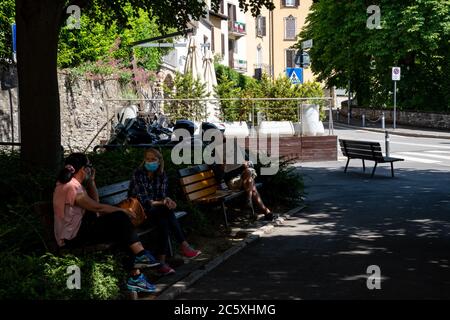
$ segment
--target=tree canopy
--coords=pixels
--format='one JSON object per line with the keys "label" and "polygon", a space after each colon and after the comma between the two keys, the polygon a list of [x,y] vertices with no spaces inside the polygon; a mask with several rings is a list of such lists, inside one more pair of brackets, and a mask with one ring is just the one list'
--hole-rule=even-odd
{"label": "tree canopy", "polygon": [[[58,91],[57,66],[58,41],[61,29],[67,19],[66,8],[70,5],[79,5],[83,15],[87,15],[94,22],[104,23],[106,27],[112,26],[114,22],[121,27],[130,25],[129,17],[139,17],[140,12],[145,12],[157,24],[160,31],[166,31],[169,27],[184,31],[192,20],[196,21],[207,14],[204,0],[182,0],[178,1],[166,0],[21,0],[15,0],[16,7],[15,18],[17,25],[17,48],[20,108],[21,108],[21,154],[22,158],[28,166],[36,166],[55,170],[61,165],[61,131],[59,95]],[[250,10],[254,16],[258,15],[263,6],[269,9],[273,9],[274,5],[271,0],[239,0],[240,6],[245,11]],[[220,0],[212,0],[213,5],[217,8]]]}
{"label": "tree canopy", "polygon": [[[310,51],[312,69],[318,76],[318,80],[325,81],[328,86],[347,87],[348,80],[351,80],[352,91],[356,93],[358,103],[363,106],[386,107],[392,106],[393,84],[391,78],[391,67],[398,66],[402,68],[402,77],[398,85],[399,90],[398,95],[399,106],[404,109],[450,110],[450,84],[448,75],[450,71],[450,0],[408,0],[396,1],[384,0],[370,1],[360,0],[344,1],[322,0],[313,4],[307,19],[307,25],[299,35],[298,48],[302,40],[313,39],[314,44]],[[367,7],[372,4],[381,7],[381,28],[370,29],[365,26],[369,17]]]}

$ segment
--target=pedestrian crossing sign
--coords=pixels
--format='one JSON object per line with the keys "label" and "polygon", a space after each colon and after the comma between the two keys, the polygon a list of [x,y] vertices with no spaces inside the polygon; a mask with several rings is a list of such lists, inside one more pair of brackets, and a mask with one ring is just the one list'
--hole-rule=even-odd
{"label": "pedestrian crossing sign", "polygon": [[302,84],[303,82],[303,68],[287,68],[286,70],[286,74],[287,76],[290,80],[292,84]]}

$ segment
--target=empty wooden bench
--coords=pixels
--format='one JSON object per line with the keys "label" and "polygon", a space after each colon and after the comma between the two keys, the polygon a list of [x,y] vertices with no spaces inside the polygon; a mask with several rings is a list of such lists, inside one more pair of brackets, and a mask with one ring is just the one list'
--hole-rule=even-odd
{"label": "empty wooden bench", "polygon": [[[213,171],[208,165],[203,164],[179,170],[180,182],[183,191],[188,201],[191,201],[197,204],[206,205],[213,205],[218,204],[222,207],[224,218],[225,227],[228,228],[228,223],[226,203],[245,194],[245,191],[234,191],[226,189],[224,190],[220,188],[220,181],[217,181]],[[261,182],[256,184],[257,189],[262,186]],[[254,217],[255,215],[252,207],[252,213]]]}
{"label": "empty wooden bench", "polygon": [[[39,202],[34,205],[35,211],[39,216],[44,229],[44,239],[49,250],[55,252],[59,249],[56,243],[54,232],[54,216],[52,203],[48,202]],[[124,181],[98,188],[100,202],[106,204],[115,205],[128,198],[129,181]],[[88,245],[82,248],[81,249],[85,252],[100,251],[111,248],[115,243],[103,243],[92,245]],[[149,226],[148,225],[137,228],[137,232],[140,237],[149,233],[155,230],[155,226]],[[184,211],[175,212],[175,216],[179,219],[188,213]],[[170,238],[168,239],[170,255],[173,255],[173,251]]]}
{"label": "empty wooden bench", "polygon": [[363,169],[365,173],[365,160],[374,161],[375,163],[374,167],[372,171],[371,177],[373,177],[377,167],[378,163],[391,163],[391,174],[394,178],[394,171],[393,162],[404,161],[404,159],[399,158],[387,157],[383,156],[380,144],[379,142],[361,141],[353,140],[349,140],[339,139],[339,141],[343,155],[348,158],[344,172],[348,172],[347,171],[348,166],[351,159],[362,159]]}

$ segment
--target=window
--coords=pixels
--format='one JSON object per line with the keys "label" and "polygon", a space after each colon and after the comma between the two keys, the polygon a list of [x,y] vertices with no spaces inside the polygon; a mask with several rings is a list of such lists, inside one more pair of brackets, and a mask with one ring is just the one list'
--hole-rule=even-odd
{"label": "window", "polygon": [[296,67],[295,61],[296,51],[295,49],[286,49],[285,54],[285,62],[286,68],[292,68]]}
{"label": "window", "polygon": [[285,40],[295,40],[296,38],[296,18],[291,15],[287,16],[289,17],[284,18],[285,30]]}
{"label": "window", "polygon": [[256,34],[259,38],[260,37],[266,36],[266,17],[262,16],[260,16],[256,18]]}
{"label": "window", "polygon": [[300,5],[299,0],[282,0],[281,6],[284,7],[298,7]]}
{"label": "window", "polygon": [[225,55],[225,36],[222,32],[221,37],[221,52],[223,58]]}
{"label": "window", "polygon": [[256,59],[256,63],[257,67],[261,67],[261,66],[263,63],[263,57],[262,46],[260,45],[257,46]]}
{"label": "window", "polygon": [[203,47],[203,52],[204,50],[203,54],[206,54],[207,49],[206,44],[208,44],[208,37],[204,35],[203,38],[203,42],[204,46]]}
{"label": "window", "polygon": [[237,15],[236,6],[231,4],[228,4],[228,20],[231,21],[236,21]]}

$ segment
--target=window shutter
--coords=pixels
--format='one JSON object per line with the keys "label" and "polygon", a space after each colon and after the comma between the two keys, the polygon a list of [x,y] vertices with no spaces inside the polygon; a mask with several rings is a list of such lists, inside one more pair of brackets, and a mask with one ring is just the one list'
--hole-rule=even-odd
{"label": "window shutter", "polygon": [[211,27],[211,44],[210,48],[213,53],[215,53],[215,46],[214,27]]}
{"label": "window shutter", "polygon": [[300,6],[300,0],[295,0],[295,5],[296,7]]}
{"label": "window shutter", "polygon": [[223,58],[225,55],[225,35],[223,34],[221,34],[221,51]]}
{"label": "window shutter", "polygon": [[293,68],[294,66],[294,50],[286,50],[286,68]]}
{"label": "window shutter", "polygon": [[281,6],[284,7],[286,6],[286,0],[281,0]]}
{"label": "window shutter", "polygon": [[291,15],[289,17],[285,18],[285,39],[288,40],[295,40],[296,34],[296,18]]}
{"label": "window shutter", "polygon": [[266,17],[261,17],[261,24],[262,36],[266,36]]}
{"label": "window shutter", "polygon": [[228,9],[228,13],[227,11],[228,17],[228,21],[230,21],[232,22],[236,20],[236,13],[235,6],[229,3],[227,5]]}

